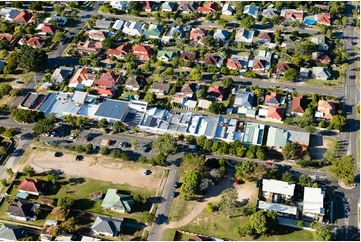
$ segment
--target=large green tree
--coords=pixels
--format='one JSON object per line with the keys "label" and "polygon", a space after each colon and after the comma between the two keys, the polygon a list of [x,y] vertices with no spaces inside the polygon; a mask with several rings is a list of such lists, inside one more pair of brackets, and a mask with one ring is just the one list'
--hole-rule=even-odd
{"label": "large green tree", "polygon": [[349,155],[348,156],[344,156],[340,159],[334,159],[331,166],[329,170],[333,174],[335,178],[347,184],[351,184],[354,182],[355,176],[355,172],[356,170],[354,164],[354,160],[353,156]]}
{"label": "large green tree", "polygon": [[236,189],[232,188],[228,188],[221,193],[220,210],[224,212],[228,217],[235,212],[238,202],[238,195]]}
{"label": "large green tree", "polygon": [[190,172],[182,179],[183,183],[181,189],[181,196],[186,199],[190,198],[198,194],[199,194],[199,187],[201,179],[201,175],[196,172]]}
{"label": "large green tree", "polygon": [[288,69],[284,74],[284,79],[288,81],[292,81],[296,80],[296,79],[298,75],[298,73],[296,69],[292,68]]}
{"label": "large green tree", "polygon": [[282,150],[282,153],[284,157],[284,159],[288,160],[291,159],[295,159],[299,158],[301,150],[301,145],[297,143],[290,142],[289,144],[288,142]]}
{"label": "large green tree", "polygon": [[46,52],[42,49],[33,48],[29,46],[23,46],[18,54],[19,66],[20,67],[29,71],[36,71],[37,69],[45,64],[48,58]]}
{"label": "large green tree", "polygon": [[165,134],[160,136],[153,142],[153,151],[161,153],[165,155],[171,154],[176,152],[177,148],[177,139],[169,134]]}
{"label": "large green tree", "polygon": [[196,172],[200,174],[203,174],[205,171],[205,156],[203,155],[199,155],[188,153],[183,157],[182,165],[181,163],[180,170],[180,175],[182,176],[190,172]]}

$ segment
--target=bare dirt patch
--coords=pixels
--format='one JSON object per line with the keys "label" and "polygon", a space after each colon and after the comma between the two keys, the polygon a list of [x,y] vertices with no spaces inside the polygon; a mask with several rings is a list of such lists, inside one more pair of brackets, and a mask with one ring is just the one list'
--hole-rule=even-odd
{"label": "bare dirt patch", "polygon": [[[158,167],[153,167],[149,168],[148,166],[134,163],[117,161],[97,156],[84,156],[83,161],[76,161],[76,155],[65,153],[60,157],[54,157],[54,151],[47,151],[39,152],[35,151],[30,154],[25,165],[29,164],[38,172],[43,172],[49,170],[59,170],[70,176],[80,176],[98,180],[111,182],[117,184],[128,184],[132,186],[156,190],[158,188],[161,177],[162,177],[163,169]],[[146,176],[143,173],[144,169],[150,169],[152,173]]]}

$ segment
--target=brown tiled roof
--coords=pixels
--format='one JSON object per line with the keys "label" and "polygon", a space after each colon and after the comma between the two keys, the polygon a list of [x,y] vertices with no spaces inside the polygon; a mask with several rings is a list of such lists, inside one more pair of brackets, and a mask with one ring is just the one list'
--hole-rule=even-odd
{"label": "brown tiled roof", "polygon": [[223,99],[224,95],[224,91],[223,87],[219,86],[215,86],[213,87],[209,87],[208,92],[209,95],[220,99]]}
{"label": "brown tiled roof", "polygon": [[206,54],[204,57],[204,63],[208,65],[216,65],[218,62],[218,56],[211,54]]}
{"label": "brown tiled roof", "polygon": [[303,96],[299,96],[301,97],[295,97],[292,99],[291,112],[300,113],[304,113],[305,111],[305,106]]}
{"label": "brown tiled roof", "polygon": [[107,72],[105,73],[103,73],[99,79],[95,79],[94,81],[94,85],[106,88],[114,88],[115,85],[119,82],[120,76],[118,75],[114,75],[113,73]]}
{"label": "brown tiled roof", "polygon": [[290,69],[289,65],[286,63],[282,61],[279,61],[277,65],[277,70],[284,73],[285,72],[289,69]]}
{"label": "brown tiled roof", "polygon": [[195,62],[197,61],[196,56],[197,56],[197,52],[182,52],[180,56],[182,60],[183,59],[188,60]]}
{"label": "brown tiled roof", "polygon": [[241,69],[242,67],[242,65],[238,59],[234,59],[230,58],[227,60],[227,64],[226,64],[228,68],[237,69]]}
{"label": "brown tiled roof", "polygon": [[264,66],[261,60],[257,58],[254,58],[254,59],[253,63],[252,68],[257,69],[263,69],[264,67]]}
{"label": "brown tiled roof", "polygon": [[18,188],[18,190],[27,191],[25,192],[34,193],[38,193],[38,194],[42,193],[43,189],[44,184],[45,185],[44,181],[35,179],[24,178],[22,182],[20,184]]}
{"label": "brown tiled roof", "polygon": [[273,38],[273,34],[271,33],[265,32],[263,31],[259,33],[258,38],[261,39],[265,39],[269,41],[270,42],[271,42]]}
{"label": "brown tiled roof", "polygon": [[27,41],[27,45],[34,47],[36,47],[41,46],[42,42],[38,37],[33,37],[31,38]]}

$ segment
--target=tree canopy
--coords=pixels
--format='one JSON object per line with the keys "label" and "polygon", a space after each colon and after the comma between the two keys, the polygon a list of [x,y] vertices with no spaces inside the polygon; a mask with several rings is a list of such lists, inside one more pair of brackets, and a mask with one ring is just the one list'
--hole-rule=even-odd
{"label": "tree canopy", "polygon": [[20,67],[29,71],[35,71],[40,67],[45,64],[48,58],[47,54],[46,53],[43,49],[32,48],[31,46],[22,46],[22,47],[18,55],[19,67]]}
{"label": "tree canopy", "polygon": [[296,79],[298,75],[298,73],[296,69],[292,68],[288,69],[284,74],[284,76],[285,80],[289,81],[293,81],[296,80]]}
{"label": "tree canopy", "polygon": [[282,150],[282,153],[284,157],[284,159],[288,160],[291,159],[295,159],[299,158],[301,150],[301,148],[302,148],[300,144],[292,142],[289,143],[288,142]]}
{"label": "tree canopy", "polygon": [[169,134],[165,134],[160,136],[153,142],[153,151],[161,153],[165,155],[171,154],[176,152],[177,148],[177,139]]}
{"label": "tree canopy", "polygon": [[331,166],[329,170],[333,174],[335,178],[347,184],[351,184],[354,182],[355,176],[355,172],[356,172],[354,164],[354,160],[353,156],[349,155],[348,156],[344,156],[340,159],[334,159]]}
{"label": "tree canopy", "polygon": [[221,193],[220,210],[224,212],[227,216],[230,216],[236,209],[238,202],[238,197],[237,190],[233,188],[228,188]]}

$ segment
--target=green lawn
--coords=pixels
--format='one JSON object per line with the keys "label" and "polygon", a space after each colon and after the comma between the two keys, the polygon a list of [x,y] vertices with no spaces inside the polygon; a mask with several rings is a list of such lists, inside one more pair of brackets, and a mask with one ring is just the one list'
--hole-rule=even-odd
{"label": "green lawn", "polygon": [[162,239],[160,240],[165,241],[174,241],[175,236],[176,232],[176,229],[165,229],[163,232]]}
{"label": "green lawn", "polygon": [[320,88],[333,89],[339,89],[344,87],[344,79],[341,77],[336,80],[326,80],[310,79],[306,81],[306,85],[307,83],[308,85]]}
{"label": "green lawn", "polygon": [[[84,210],[91,212],[113,216],[124,217],[134,219],[138,221],[143,221],[143,214],[149,211],[152,204],[148,202],[144,204],[138,204],[133,207],[133,212],[129,214],[118,213],[102,209],[101,206],[102,200],[96,201],[91,201],[90,196],[91,193],[100,190],[105,195],[108,188],[112,188],[116,189],[120,192],[126,193],[130,193],[131,195],[138,194],[145,198],[154,197],[156,192],[155,190],[149,190],[142,188],[133,187],[126,184],[116,184],[79,177],[69,177],[61,175],[55,185],[48,184],[46,197],[55,198],[59,198],[67,196],[74,198],[75,202],[72,208]],[[14,182],[8,192],[14,198],[18,192],[17,188],[24,176],[19,176]],[[8,207],[8,203],[3,203],[0,208],[0,218],[8,218],[6,211]],[[49,214],[44,214],[44,219],[37,220],[29,223],[40,225],[48,218]],[[29,199],[40,202],[42,197],[29,196]],[[36,178],[44,178],[41,174],[33,177]]]}

